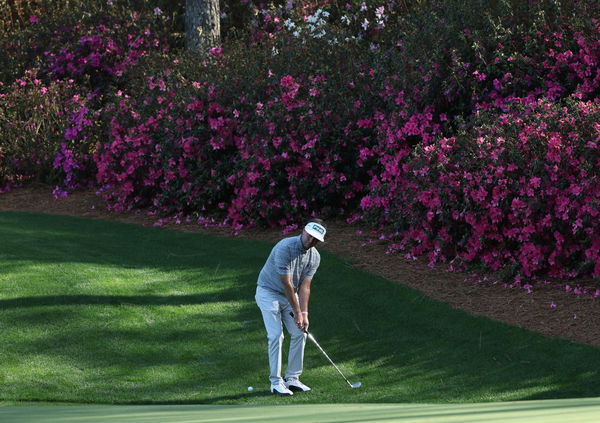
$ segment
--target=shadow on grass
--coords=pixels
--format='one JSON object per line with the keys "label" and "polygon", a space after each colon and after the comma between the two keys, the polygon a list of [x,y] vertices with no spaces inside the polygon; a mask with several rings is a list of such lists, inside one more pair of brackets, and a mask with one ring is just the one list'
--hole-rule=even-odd
{"label": "shadow on grass", "polygon": [[114,306],[180,306],[205,304],[211,302],[220,302],[225,298],[232,297],[224,292],[217,295],[177,295],[173,296],[161,295],[133,295],[129,296],[121,295],[68,295],[29,297],[21,297],[10,299],[0,300],[0,308],[7,310],[17,308],[67,306],[93,305]]}

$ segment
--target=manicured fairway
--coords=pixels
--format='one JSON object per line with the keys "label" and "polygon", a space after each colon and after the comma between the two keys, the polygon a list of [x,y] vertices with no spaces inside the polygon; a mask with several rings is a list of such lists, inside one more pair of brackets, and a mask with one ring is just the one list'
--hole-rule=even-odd
{"label": "manicured fairway", "polygon": [[[268,393],[266,338],[259,311],[254,303],[256,277],[273,244],[241,239],[228,239],[103,221],[24,213],[0,213],[0,404],[15,405],[33,402],[78,404],[261,405],[368,403],[461,403],[600,397],[600,350],[542,336],[479,317],[473,317],[427,298],[423,294],[355,269],[326,251],[311,293],[311,331],[352,382],[361,381],[364,387],[352,390],[313,346],[307,345],[303,379],[314,391],[291,398],[277,398]],[[250,384],[256,389],[251,394],[246,389]]]}
{"label": "manicured fairway", "polygon": [[516,422],[539,423],[596,423],[600,415],[600,399],[575,399],[498,403],[451,405],[342,404],[336,405],[245,406],[122,406],[56,407],[12,407],[0,408],[0,421],[15,423],[35,422],[40,423],[63,423],[67,422],[92,423],[103,421],[114,423],[162,423],[171,422],[200,423],[254,422],[258,423],[298,421],[304,423],[340,423],[344,422],[361,423],[393,422],[410,423],[497,423]]}

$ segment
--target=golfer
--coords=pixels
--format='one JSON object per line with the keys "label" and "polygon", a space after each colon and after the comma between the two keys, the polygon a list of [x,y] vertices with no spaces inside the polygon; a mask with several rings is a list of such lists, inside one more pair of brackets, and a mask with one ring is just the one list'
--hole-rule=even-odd
{"label": "golfer", "polygon": [[[271,392],[280,395],[293,395],[293,391],[300,392],[310,391],[309,387],[299,381],[303,368],[304,349],[306,342],[306,332],[309,326],[308,311],[311,281],[320,263],[320,255],[315,246],[320,242],[324,242],[326,227],[321,219],[312,219],[305,226],[301,235],[284,239],[278,242],[272,250],[259,275],[255,299],[261,311],[267,333],[270,374]],[[281,376],[282,365],[283,323],[291,337],[285,380]]]}

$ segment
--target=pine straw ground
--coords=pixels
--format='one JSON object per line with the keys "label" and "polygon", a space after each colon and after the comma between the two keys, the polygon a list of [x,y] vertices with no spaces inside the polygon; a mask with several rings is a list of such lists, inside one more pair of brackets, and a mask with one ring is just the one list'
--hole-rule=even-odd
{"label": "pine straw ground", "polygon": [[[400,255],[386,255],[386,243],[382,241],[369,243],[369,234],[357,235],[358,226],[338,222],[328,222],[328,241],[321,247],[345,259],[355,267],[378,275],[421,291],[431,297],[474,315],[479,315],[538,332],[550,337],[555,337],[600,347],[600,299],[594,299],[589,295],[576,295],[565,291],[563,287],[568,282],[535,287],[533,294],[521,289],[504,287],[501,283],[484,282],[475,284],[483,277],[464,273],[448,273],[441,265],[431,269],[424,260],[409,261]],[[43,186],[27,186],[0,195],[0,211],[27,211],[112,220],[152,227],[157,219],[141,213],[118,213],[107,211],[102,200],[91,191],[79,191],[64,199],[54,200],[50,188]],[[166,228],[183,231],[233,236],[232,230],[213,228],[204,228],[195,223],[165,224]],[[260,230],[256,229],[246,229],[235,235],[274,242],[283,236],[281,229]]]}

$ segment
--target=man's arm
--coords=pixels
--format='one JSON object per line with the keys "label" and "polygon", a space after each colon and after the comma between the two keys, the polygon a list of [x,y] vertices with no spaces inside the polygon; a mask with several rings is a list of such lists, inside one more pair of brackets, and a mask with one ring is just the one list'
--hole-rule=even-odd
{"label": "man's arm", "polygon": [[285,275],[280,275],[281,280],[284,290],[286,297],[291,305],[296,319],[296,323],[298,323],[298,316],[301,316],[301,310],[300,305],[298,299],[295,294],[294,288],[291,279],[291,275],[287,274],[283,274]]}
{"label": "man's arm", "polygon": [[310,296],[310,291],[311,283],[312,279],[306,278],[301,282],[298,294],[300,307],[303,318],[303,325],[302,330],[307,331],[309,326],[308,312],[308,308]]}
{"label": "man's arm", "polygon": [[308,313],[308,307],[310,296],[310,291],[311,279],[306,278],[301,282],[298,294],[299,300],[299,304],[301,312]]}
{"label": "man's arm", "polygon": [[291,281],[291,275],[280,275],[283,287],[284,287],[286,297],[291,305],[293,310],[295,323],[300,329],[304,331],[308,330],[309,323],[308,322],[308,316],[307,312],[308,308],[308,303],[310,295],[310,279],[304,279],[300,287],[298,298],[296,297],[293,285]]}

